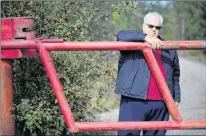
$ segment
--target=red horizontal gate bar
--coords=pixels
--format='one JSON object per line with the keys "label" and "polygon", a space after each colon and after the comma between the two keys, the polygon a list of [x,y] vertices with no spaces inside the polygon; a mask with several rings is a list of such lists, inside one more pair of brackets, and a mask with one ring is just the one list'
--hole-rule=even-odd
{"label": "red horizontal gate bar", "polygon": [[106,131],[125,130],[163,130],[182,129],[202,129],[206,128],[206,122],[205,120],[201,121],[201,120],[199,121],[184,121],[180,123],[177,123],[173,121],[151,121],[145,122],[147,121],[141,122],[76,122],[75,124],[79,130],[80,131],[92,131],[96,130],[101,131]]}
{"label": "red horizontal gate bar", "polygon": [[[48,40],[44,39],[46,40],[42,40],[42,44],[38,46],[39,41],[33,40],[15,40],[5,41],[1,41],[1,48],[4,49],[36,49],[40,46],[42,46],[46,48],[46,49],[50,51],[77,50],[135,50],[139,49],[150,48],[150,44],[143,42],[131,42],[109,41],[105,41],[91,42],[93,41],[85,42],[64,42],[61,40]],[[163,41],[163,45],[159,48],[163,50],[166,49],[188,50],[186,49],[206,49],[206,41]]]}

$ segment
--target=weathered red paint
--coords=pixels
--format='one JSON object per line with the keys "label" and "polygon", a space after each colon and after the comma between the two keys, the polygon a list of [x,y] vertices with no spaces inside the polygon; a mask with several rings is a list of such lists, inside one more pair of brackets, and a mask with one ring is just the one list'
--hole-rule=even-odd
{"label": "weathered red paint", "polygon": [[177,123],[173,121],[149,121],[131,122],[77,122],[74,124],[78,127],[79,131],[96,131],[94,130],[103,131],[107,131],[126,130],[172,130],[177,129],[175,130],[184,129],[202,129],[206,128],[206,122],[205,120],[199,121],[184,121],[180,123]]}
{"label": "weathered red paint", "polygon": [[[54,43],[45,43],[44,46],[49,50],[55,51],[64,50],[134,50],[147,48],[151,48],[149,44],[148,43],[134,42],[116,42],[101,41],[99,42],[69,42],[53,44]],[[201,45],[202,41],[192,41],[188,42],[182,41],[177,42],[171,41],[165,41],[163,42],[164,46],[161,46],[160,49],[180,49],[180,46],[186,46],[188,50],[189,49],[201,49],[206,48],[206,47]]]}
{"label": "weathered red paint", "polygon": [[183,121],[182,120],[181,116],[180,115],[179,111],[176,105],[170,92],[166,82],[162,74],[155,58],[153,53],[151,49],[144,49],[142,50],[148,65],[150,69],[152,74],[154,77],[158,87],[159,87],[160,92],[164,100],[171,115],[174,121],[179,122]]}
{"label": "weathered red paint", "polygon": [[14,135],[15,131],[15,128],[14,121],[12,113],[13,99],[13,71],[12,60],[1,60],[0,64],[1,66],[1,75],[0,79],[1,83],[0,97],[0,108],[1,106],[0,115],[0,135]]}
{"label": "weathered red paint", "polygon": [[38,48],[38,44],[34,41],[36,40],[13,40],[3,41],[2,39],[1,44],[1,49],[36,49]]}
{"label": "weathered red paint", "polygon": [[[52,51],[74,50],[135,50],[139,49],[150,48],[150,46],[148,43],[142,42],[125,42],[107,41],[91,42],[93,41],[87,42],[64,42],[60,39],[61,40],[53,39],[44,39],[41,46],[44,46],[47,50]],[[159,48],[163,50],[174,49],[178,50],[191,49],[206,49],[206,45],[205,47],[202,43],[206,41],[163,41],[164,46],[162,46]],[[20,41],[14,40],[10,40],[12,41],[2,41],[1,46],[2,49],[36,49],[38,48],[37,41],[38,41],[42,41],[40,40],[34,41],[36,40],[18,40]],[[180,48],[181,45],[181,47],[185,46],[185,48]]]}
{"label": "weathered red paint", "polygon": [[[30,40],[35,38],[35,31],[31,31],[33,29],[34,23],[34,18],[26,17],[18,17],[16,18],[1,18],[1,40],[10,40],[19,39]],[[24,50],[16,49],[12,49],[8,50],[8,49],[6,50],[1,50],[1,58],[5,59],[9,59],[25,57],[34,57],[36,54],[36,50],[32,49],[22,49]],[[30,29],[30,31],[28,31],[26,30]]]}
{"label": "weathered red paint", "polygon": [[[1,76],[1,96],[0,107],[1,111],[0,116],[0,135],[15,135],[15,124],[11,111],[11,109],[13,105],[13,70],[12,59],[24,57],[32,57],[36,56],[36,49],[21,49],[17,48],[9,49],[2,49],[1,47],[1,70],[0,68]],[[34,20],[33,18],[25,17],[19,17],[15,18],[1,18],[1,43],[4,41],[10,41],[16,39],[15,41],[19,43],[19,39],[30,40],[35,38],[35,32],[31,31],[33,26],[34,24]],[[29,32],[25,30],[31,29]]]}

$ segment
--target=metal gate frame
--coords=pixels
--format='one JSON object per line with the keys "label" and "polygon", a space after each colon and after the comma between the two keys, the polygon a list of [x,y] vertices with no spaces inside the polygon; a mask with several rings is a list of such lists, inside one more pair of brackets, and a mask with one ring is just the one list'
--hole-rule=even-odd
{"label": "metal gate frame", "polygon": [[[175,104],[165,80],[159,68],[151,48],[148,43],[140,42],[118,42],[114,41],[110,42],[106,41],[92,42],[65,42],[61,39],[43,39],[39,38],[34,40],[17,40],[1,41],[1,49],[5,50],[12,49],[37,49],[52,87],[65,120],[67,126],[70,132],[76,133],[82,131],[94,131],[96,130],[101,131],[130,130],[150,130],[183,129],[206,129],[206,120],[195,120],[183,121],[176,105]],[[142,51],[154,77],[157,84],[160,89],[160,92],[163,98],[172,117],[173,121],[154,121],[124,122],[76,122],[73,115],[69,104],[64,94],[63,89],[50,56],[49,51],[65,51],[65,50],[70,51],[77,50],[81,51],[86,50],[140,50]],[[161,50],[175,49],[176,50],[185,50],[206,49],[206,41],[163,41],[163,46],[160,47]]]}

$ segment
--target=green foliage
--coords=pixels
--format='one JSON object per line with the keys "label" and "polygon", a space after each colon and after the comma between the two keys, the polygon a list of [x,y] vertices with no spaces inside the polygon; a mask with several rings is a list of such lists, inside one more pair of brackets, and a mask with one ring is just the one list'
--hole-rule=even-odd
{"label": "green foliage", "polygon": [[[182,2],[176,2],[175,5],[176,12],[178,15],[177,17],[179,21],[178,20],[178,24],[180,24],[179,30],[177,30],[180,36],[178,37],[182,37],[183,40],[205,40],[206,38],[206,2],[204,1],[186,1]],[[202,51],[194,50],[190,50],[186,51],[180,51],[180,55],[188,57],[202,62],[205,63],[205,55],[206,50]],[[183,31],[184,33],[181,32]]]}
{"label": "green foliage", "polygon": [[[31,59],[23,60],[22,59],[14,61],[14,73],[15,107],[16,118],[18,126],[26,134],[30,133],[31,134],[40,135],[38,134],[52,135],[50,134],[60,135],[65,128],[65,124],[61,114],[62,114],[56,101],[48,80],[45,73],[41,63],[40,59]],[[63,86],[64,92],[67,98],[73,112],[76,120],[81,121],[85,121],[86,116],[92,116],[93,109],[86,109],[90,107],[90,103],[91,95],[89,91],[89,87],[93,87],[92,83],[102,75],[102,69],[100,65],[94,60],[98,55],[78,52],[62,52],[60,53],[52,52],[51,55],[54,60],[54,64],[56,68],[59,78]],[[105,71],[109,71],[109,69],[105,67]]]}
{"label": "green foliage", "polygon": [[[205,24],[206,16],[206,12],[205,5],[206,7],[206,2],[196,1],[190,2],[186,1],[184,2],[176,2],[176,12],[179,13],[178,16],[180,20],[184,20],[185,30],[185,34],[184,38],[190,40],[195,40],[206,39],[206,31],[204,30],[206,27],[206,22]],[[179,22],[180,24],[182,23],[180,22]]]}
{"label": "green foliage", "polygon": [[[113,7],[107,5],[111,4],[107,2],[102,2],[84,1],[80,2],[58,1],[3,1],[1,7],[2,7],[1,12],[2,17],[33,16],[36,20],[36,29],[38,37],[53,38],[61,38],[67,41],[79,41],[96,40],[110,38],[110,34],[105,27],[107,24],[107,19]],[[18,59],[14,61],[14,110],[17,130],[19,135],[63,135],[68,134],[65,123],[51,87],[39,57],[36,58]],[[60,80],[63,86],[64,91],[75,117],[76,121],[86,121],[88,117],[92,117],[97,110],[96,106],[91,106],[91,97],[92,93],[90,89],[95,88],[99,89],[99,93],[95,102],[99,102],[109,86],[114,86],[114,78],[116,72],[115,65],[113,65],[114,60],[107,61],[108,57],[105,55],[113,53],[105,51],[100,52],[98,51],[88,52],[73,51],[71,52],[51,52],[50,54],[52,58]],[[103,87],[96,87],[96,82],[105,82],[101,79],[107,80]]]}
{"label": "green foliage", "polygon": [[173,40],[201,40],[206,38],[206,32],[204,29],[206,26],[205,22],[206,20],[206,12],[205,5],[206,7],[206,2],[200,1],[177,1],[175,2],[168,2],[168,5],[167,5],[163,7],[159,6],[156,6],[155,10],[158,11],[163,14],[164,19],[164,23],[163,28],[161,33],[166,38],[164,39]]}
{"label": "green foliage", "polygon": [[150,5],[146,5],[141,2],[132,1],[126,2],[127,1],[122,1],[116,4],[118,5],[115,6],[115,10],[112,12],[111,19],[112,20],[110,29],[115,33],[119,31],[120,30],[126,30],[130,29],[135,30],[140,30],[142,29],[143,15],[148,12],[149,12],[153,9],[153,5],[149,4]]}

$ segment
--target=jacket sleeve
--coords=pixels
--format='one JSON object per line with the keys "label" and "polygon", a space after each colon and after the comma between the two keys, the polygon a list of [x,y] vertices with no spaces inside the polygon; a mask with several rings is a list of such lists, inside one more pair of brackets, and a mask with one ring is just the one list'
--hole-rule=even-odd
{"label": "jacket sleeve", "polygon": [[174,61],[173,64],[174,68],[173,75],[173,79],[174,91],[175,95],[174,93],[174,98],[175,102],[180,102],[181,100],[181,96],[180,83],[179,85],[180,81],[180,71],[179,60],[177,51],[175,51]]}
{"label": "jacket sleeve", "polygon": [[[122,30],[118,32],[117,35],[117,41],[121,41],[132,42],[144,42],[145,34],[143,32],[134,30]],[[124,50],[120,50],[120,53],[123,55],[128,55],[128,53],[135,52],[137,51],[131,50],[133,51]]]}

